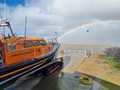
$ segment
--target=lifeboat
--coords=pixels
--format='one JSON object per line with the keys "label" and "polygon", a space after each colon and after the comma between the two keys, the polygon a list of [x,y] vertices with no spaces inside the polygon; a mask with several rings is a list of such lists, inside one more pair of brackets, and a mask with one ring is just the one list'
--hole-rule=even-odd
{"label": "lifeboat", "polygon": [[62,62],[56,60],[56,54],[60,46],[60,44],[56,42],[49,42],[46,40],[42,38],[38,38],[27,36],[22,37],[20,36],[16,36],[13,31],[9,22],[7,21],[0,21],[0,27],[5,27],[9,28],[10,32],[10,34],[0,34],[0,85],[2,85],[9,82],[10,81],[19,78],[23,76],[31,75],[37,73],[43,73],[44,75],[48,75],[59,69],[59,71],[62,67]]}

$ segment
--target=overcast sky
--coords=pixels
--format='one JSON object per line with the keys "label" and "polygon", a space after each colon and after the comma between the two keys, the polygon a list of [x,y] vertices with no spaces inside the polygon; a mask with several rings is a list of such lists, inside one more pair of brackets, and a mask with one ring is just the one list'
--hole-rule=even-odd
{"label": "overcast sky", "polygon": [[[6,6],[6,8],[2,8],[5,6],[4,3],[5,0],[1,0],[0,1],[0,15],[4,16],[4,19],[6,15],[9,20],[10,20],[15,31],[18,30],[17,32],[24,33],[24,17],[27,16],[28,18],[28,27],[29,33],[33,34],[54,34],[52,33],[57,32],[61,33],[77,27],[81,26],[81,25],[95,22],[104,21],[110,21],[117,20],[117,22],[120,18],[120,0],[6,0],[7,1]],[[7,11],[7,16],[6,14]]]}

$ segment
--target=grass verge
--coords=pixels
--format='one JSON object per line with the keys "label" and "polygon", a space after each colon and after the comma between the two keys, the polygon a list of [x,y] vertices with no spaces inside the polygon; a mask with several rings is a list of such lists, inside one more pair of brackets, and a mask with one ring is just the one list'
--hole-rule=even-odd
{"label": "grass verge", "polygon": [[112,66],[114,68],[120,70],[120,62],[117,61],[114,57],[110,56],[105,56],[105,58],[106,62]]}

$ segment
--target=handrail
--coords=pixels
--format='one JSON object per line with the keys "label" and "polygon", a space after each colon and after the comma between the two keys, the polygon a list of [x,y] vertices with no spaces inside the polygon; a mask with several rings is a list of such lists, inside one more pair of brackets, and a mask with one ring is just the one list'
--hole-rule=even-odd
{"label": "handrail", "polygon": [[15,36],[15,34],[14,34],[10,24],[9,21],[5,20],[1,20],[0,23],[0,27],[8,27],[9,28],[12,35],[13,36]]}

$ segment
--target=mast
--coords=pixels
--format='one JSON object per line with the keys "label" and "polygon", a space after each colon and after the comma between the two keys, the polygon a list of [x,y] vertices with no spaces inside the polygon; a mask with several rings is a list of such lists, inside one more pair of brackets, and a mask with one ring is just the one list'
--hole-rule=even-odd
{"label": "mast", "polygon": [[27,16],[25,16],[25,31],[24,36],[26,41],[27,31]]}
{"label": "mast", "polygon": [[24,47],[26,43],[27,33],[27,16],[25,16],[25,26],[24,39]]}

